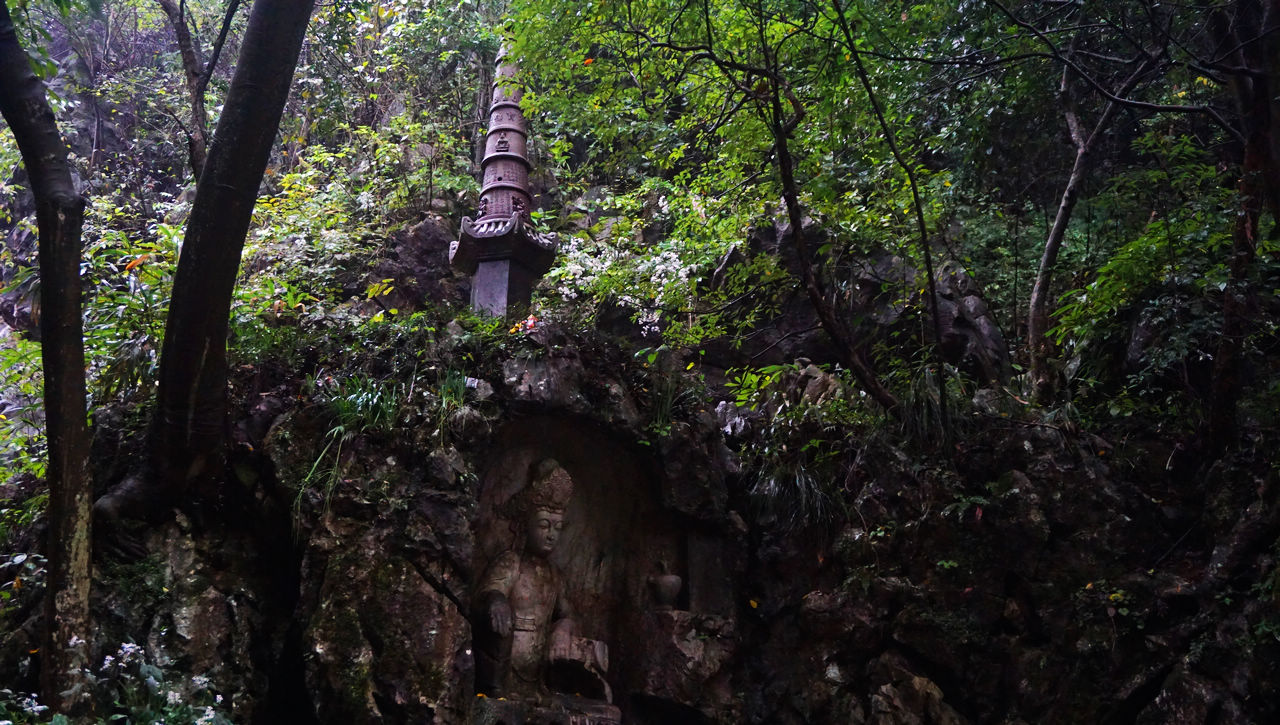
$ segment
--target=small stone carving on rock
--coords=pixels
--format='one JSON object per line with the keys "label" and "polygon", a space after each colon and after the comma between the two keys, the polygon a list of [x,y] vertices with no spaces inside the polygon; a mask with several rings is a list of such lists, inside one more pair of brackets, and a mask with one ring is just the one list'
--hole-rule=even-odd
{"label": "small stone carving on rock", "polygon": [[683,585],[683,579],[679,575],[669,572],[665,561],[659,563],[660,574],[648,577],[647,582],[653,597],[655,608],[659,611],[670,611],[674,608]]}

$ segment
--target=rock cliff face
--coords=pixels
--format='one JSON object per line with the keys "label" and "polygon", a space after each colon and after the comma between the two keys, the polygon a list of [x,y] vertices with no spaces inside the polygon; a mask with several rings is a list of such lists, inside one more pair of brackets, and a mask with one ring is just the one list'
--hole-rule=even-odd
{"label": "rock cliff face", "polygon": [[[1114,447],[1096,436],[991,417],[975,423],[949,459],[916,457],[874,440],[847,487],[848,516],[823,526],[783,525],[749,498],[729,445],[752,434],[750,420],[729,428],[697,405],[661,411],[651,390],[660,379],[608,344],[542,327],[526,335],[523,351],[489,361],[444,415],[428,423],[345,440],[341,475],[328,478],[328,419],[320,409],[283,402],[241,449],[236,493],[225,510],[259,512],[216,528],[182,517],[148,534],[149,572],[131,595],[109,576],[98,596],[105,652],[127,638],[142,642],[175,666],[211,676],[244,722],[468,723],[474,706],[469,611],[471,585],[493,556],[513,540],[501,513],[532,459],[555,456],[576,479],[569,531],[555,560],[567,576],[585,636],[608,645],[608,683],[627,723],[1270,722],[1276,718],[1277,641],[1274,473],[1261,452],[1245,453],[1205,474],[1217,484],[1202,498],[1193,471],[1135,466],[1152,452]],[[681,576],[677,592],[665,606],[649,579],[666,571]]]}
{"label": "rock cliff face", "polygon": [[[658,437],[649,430],[648,396],[625,376],[628,367],[616,351],[584,350],[581,342],[545,326],[527,335],[543,351],[536,356],[495,362],[491,379],[470,378],[463,399],[439,424],[446,433],[419,431],[416,440],[368,440],[333,486],[301,486],[312,466],[323,424],[304,409],[285,414],[263,443],[285,496],[295,496],[301,574],[294,620],[305,693],[321,722],[467,722],[473,699],[470,630],[467,619],[472,583],[495,557],[514,543],[502,506],[527,483],[525,472],[541,458],[555,457],[575,479],[574,493],[565,518],[570,523],[554,560],[566,577],[582,635],[607,644],[610,689],[629,722],[667,722],[666,713],[681,712],[704,721],[733,720],[739,706],[729,681],[737,643],[738,592],[747,558],[741,517],[730,509],[727,480],[733,461],[709,412],[671,422],[669,435]],[[648,580],[668,569],[682,578],[673,608],[659,606]]]}
{"label": "rock cliff face", "polygon": [[[435,322],[423,338],[365,341],[382,377],[405,363],[434,384],[397,390],[399,418],[379,428],[346,421],[284,371],[246,366],[233,384],[239,407],[231,475],[224,491],[158,526],[138,526],[128,556],[101,550],[95,587],[99,636],[91,645],[94,662],[134,641],[170,671],[209,677],[236,722],[466,723],[475,709],[470,612],[472,587],[489,562],[517,541],[505,507],[526,483],[531,462],[553,456],[575,479],[564,538],[555,554],[585,637],[607,647],[609,689],[625,723],[1203,723],[1280,721],[1280,641],[1277,478],[1267,439],[1249,439],[1236,455],[1209,468],[1152,433],[1137,430],[1115,445],[1075,427],[1018,421],[994,390],[981,396],[951,451],[928,453],[903,449],[883,433],[866,435],[837,490],[846,507],[823,522],[787,514],[787,491],[764,506],[733,451],[765,435],[771,413],[715,403],[675,359],[638,357],[616,340],[539,324],[480,343],[475,322]],[[0,681],[29,682],[34,674],[34,604],[1,611]],[[377,271],[407,290],[415,277],[433,277],[447,236],[424,226],[401,240],[392,266]],[[122,425],[106,412],[99,416],[98,471],[119,474],[138,442],[108,433]],[[799,365],[789,379],[794,399],[827,400],[839,382],[815,366]],[[457,284],[441,271],[414,294],[456,301]],[[957,308],[970,296],[957,276]],[[342,386],[317,374],[313,386]]]}

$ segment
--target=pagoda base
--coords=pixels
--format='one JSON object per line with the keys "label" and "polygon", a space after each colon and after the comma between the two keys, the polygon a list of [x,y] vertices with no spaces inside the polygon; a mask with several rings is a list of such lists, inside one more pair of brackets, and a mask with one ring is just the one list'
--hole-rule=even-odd
{"label": "pagoda base", "polygon": [[538,280],[551,266],[555,257],[555,243],[552,237],[539,234],[527,225],[519,213],[504,219],[490,218],[474,222],[468,218],[463,219],[460,238],[450,246],[450,262],[455,269],[472,276],[471,307],[477,312],[512,319],[527,312],[532,291]]}
{"label": "pagoda base", "polygon": [[479,262],[472,278],[471,297],[471,306],[474,311],[492,316],[513,319],[524,316],[528,312],[532,291],[541,276],[510,259]]}

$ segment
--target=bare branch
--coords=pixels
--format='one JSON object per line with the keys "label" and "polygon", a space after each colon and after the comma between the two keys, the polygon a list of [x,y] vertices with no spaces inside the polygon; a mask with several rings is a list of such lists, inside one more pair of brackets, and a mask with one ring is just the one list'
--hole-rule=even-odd
{"label": "bare branch", "polygon": [[1017,25],[1033,32],[1049,50],[1053,58],[1070,69],[1107,100],[1122,106],[1154,112],[1196,113],[1206,115],[1236,140],[1243,144],[1245,140],[1239,131],[1225,120],[1217,109],[1206,105],[1187,105],[1154,103],[1127,98],[1113,93],[1071,59],[1060,52],[1055,44],[1042,32],[1013,13],[998,0],[987,0]]}
{"label": "bare branch", "polygon": [[228,34],[233,18],[239,7],[241,0],[230,0],[227,7],[218,37],[214,45],[209,59],[195,86],[195,91],[201,95],[205,92],[215,69]]}

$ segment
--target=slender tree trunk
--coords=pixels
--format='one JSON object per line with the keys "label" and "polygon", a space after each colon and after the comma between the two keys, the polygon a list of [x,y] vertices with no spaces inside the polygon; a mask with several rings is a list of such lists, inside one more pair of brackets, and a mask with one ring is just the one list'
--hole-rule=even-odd
{"label": "slender tree trunk", "polygon": [[946,368],[941,356],[942,330],[938,306],[939,297],[923,206],[915,174],[899,148],[894,131],[890,126],[861,59],[861,55],[851,27],[839,0],[832,0],[832,7],[845,40],[848,54],[854,64],[855,71],[871,105],[887,144],[895,160],[907,178],[911,192],[916,220],[919,243],[927,280],[926,289],[929,296],[928,308],[932,321],[932,329],[935,347],[929,355],[935,365],[938,392],[938,408],[941,433],[940,438],[944,443],[949,439],[951,432],[950,416],[948,410]]}
{"label": "slender tree trunk", "polygon": [[1280,88],[1280,42],[1276,37],[1280,27],[1280,0],[1240,4],[1233,22],[1218,14],[1212,22],[1214,33],[1223,47],[1235,47],[1234,60],[1242,71],[1231,75],[1232,90],[1242,122],[1243,139],[1241,176],[1237,185],[1241,199],[1234,228],[1231,255],[1228,261],[1229,280],[1223,296],[1223,319],[1218,348],[1215,352],[1207,437],[1210,454],[1220,454],[1232,445],[1238,430],[1237,409],[1243,386],[1244,343],[1251,331],[1251,312],[1256,306],[1256,294],[1250,280],[1261,236],[1260,224],[1263,205],[1270,206],[1276,225],[1280,223],[1280,104],[1273,98]]}
{"label": "slender tree trunk", "polygon": [[815,268],[815,264],[803,230],[803,213],[798,194],[798,186],[795,180],[792,157],[789,150],[789,133],[781,119],[782,113],[780,102],[775,97],[773,111],[774,117],[772,127],[785,206],[792,231],[792,242],[800,262],[802,277],[806,292],[823,328],[835,342],[843,364],[850,369],[868,395],[893,416],[900,412],[897,399],[880,381],[874,371],[864,358],[859,347],[852,338],[824,290]]}
{"label": "slender tree trunk", "polygon": [[1256,142],[1246,141],[1243,175],[1238,185],[1241,201],[1234,228],[1231,254],[1228,264],[1228,280],[1223,299],[1223,318],[1218,347],[1215,352],[1208,426],[1208,447],[1212,454],[1220,454],[1230,446],[1237,433],[1237,408],[1242,389],[1243,343],[1249,332],[1249,312],[1255,305],[1249,277],[1256,258],[1259,235],[1261,185],[1258,181],[1257,153]]}
{"label": "slender tree trunk", "polygon": [[313,0],[257,0],[252,7],[240,56],[197,190],[176,274],[160,361],[158,403],[150,445],[153,476],[161,488],[163,503],[172,503],[195,483],[216,481],[223,474],[227,368],[226,347],[231,298],[244,242],[260,184],[273,145],[312,8]]}
{"label": "slender tree trunk", "polygon": [[1053,374],[1048,365],[1048,359],[1051,353],[1051,344],[1047,337],[1049,322],[1048,302],[1053,272],[1087,172],[1089,157],[1088,148],[1078,147],[1073,166],[1061,196],[1057,212],[1046,240],[1028,304],[1028,349],[1030,357],[1030,369],[1035,401],[1042,403],[1051,397],[1055,388]]}
{"label": "slender tree trunk", "polygon": [[[895,418],[900,412],[897,399],[883,384],[865,357],[862,345],[855,340],[825,290],[803,228],[803,208],[799,200],[799,185],[795,177],[794,158],[790,151],[790,138],[795,128],[804,117],[804,108],[786,88],[761,24],[758,28],[760,48],[765,58],[764,67],[749,69],[754,73],[761,75],[767,84],[767,91],[763,93],[734,78],[735,74],[748,68],[735,61],[727,60],[708,50],[707,57],[749,98],[754,98],[772,137],[784,204],[791,229],[792,243],[799,260],[804,288],[817,316],[821,327],[835,343],[841,364],[850,370],[868,395]],[[702,9],[708,30],[706,48],[712,48],[709,7],[704,4]],[[785,110],[783,102],[784,93],[792,108],[791,114]]]}
{"label": "slender tree trunk", "polygon": [[185,129],[188,143],[189,161],[193,170],[193,177],[198,180],[202,172],[207,154],[208,135],[207,130],[207,117],[204,100],[204,89],[200,79],[204,73],[204,67],[189,28],[186,23],[184,10],[173,0],[158,0],[175,35],[183,68],[190,104],[190,127]]}
{"label": "slender tree trunk", "polygon": [[89,627],[91,477],[88,465],[89,439],[87,420],[79,270],[84,202],[73,186],[66,150],[42,84],[32,72],[27,55],[21,48],[6,3],[0,3],[0,110],[13,133],[31,181],[38,218],[42,353],[45,409],[49,455],[47,478],[49,487],[48,572],[45,617],[47,626],[41,668],[41,685],[45,702],[58,712],[70,712],[80,698],[61,694],[82,683],[81,667],[86,664]]}
{"label": "slender tree trunk", "polygon": [[[1084,182],[1092,169],[1092,161],[1098,144],[1120,107],[1115,101],[1108,101],[1093,127],[1086,135],[1070,99],[1068,83],[1071,71],[1064,69],[1062,89],[1067,105],[1064,114],[1076,151],[1072,169],[1062,193],[1055,217],[1048,233],[1028,304],[1027,339],[1033,395],[1036,402],[1043,404],[1051,398],[1056,388],[1054,373],[1047,364],[1052,348],[1047,336],[1049,325],[1049,301],[1053,272]],[[1116,95],[1122,96],[1130,92],[1149,67],[1145,61],[1116,91]]]}

